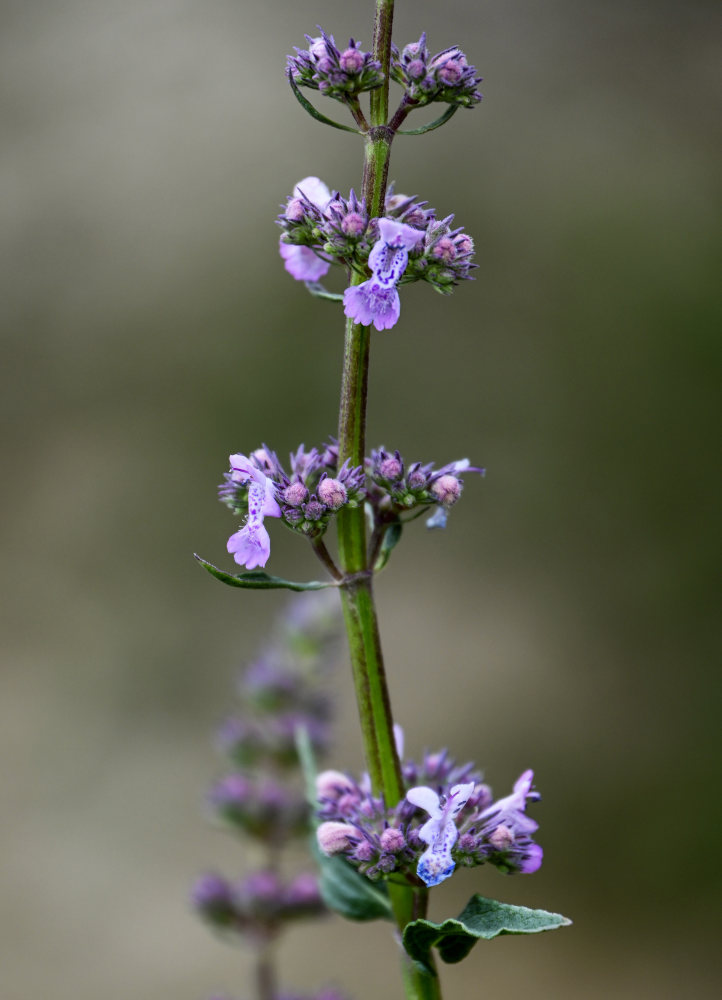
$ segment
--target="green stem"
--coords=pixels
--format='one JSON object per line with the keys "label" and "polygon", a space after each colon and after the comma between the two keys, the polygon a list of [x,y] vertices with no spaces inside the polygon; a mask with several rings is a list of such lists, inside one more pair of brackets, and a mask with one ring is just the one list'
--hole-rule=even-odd
{"label": "green stem", "polygon": [[[341,591],[355,689],[367,765],[374,793],[383,797],[388,807],[396,805],[405,794],[400,764],[395,744],[390,700],[384,666],[367,549],[365,513],[362,508],[340,510],[337,518],[339,561],[344,580]],[[377,0],[374,30],[374,58],[380,62],[385,74],[385,84],[370,93],[370,127],[366,137],[363,183],[363,194],[370,217],[383,215],[393,132],[388,127],[388,84],[394,0]],[[353,466],[363,465],[365,452],[365,433],[370,341],[370,329],[348,319],[346,323],[339,423],[339,467],[347,458]],[[410,921],[425,913],[428,889],[389,883],[389,894],[399,934]],[[406,1000],[441,1000],[439,981],[435,974],[428,975],[402,951],[402,973]],[[366,278],[364,274],[352,273],[351,285],[359,284]]]}

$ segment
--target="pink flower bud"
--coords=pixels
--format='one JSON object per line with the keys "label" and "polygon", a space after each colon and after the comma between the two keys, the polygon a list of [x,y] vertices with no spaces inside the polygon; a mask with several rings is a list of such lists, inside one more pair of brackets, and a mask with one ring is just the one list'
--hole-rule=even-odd
{"label": "pink flower bud", "polygon": [[288,220],[294,222],[299,222],[305,217],[305,209],[302,201],[298,198],[291,198],[287,205],[285,215]]}
{"label": "pink flower bud", "polygon": [[347,492],[343,484],[337,479],[328,478],[321,481],[318,486],[318,496],[322,502],[332,509],[336,510],[343,506],[347,501],[348,497]]}
{"label": "pink flower bud", "polygon": [[340,55],[339,62],[341,68],[344,72],[352,74],[358,73],[364,65],[364,59],[362,53],[354,48],[349,48]]}
{"label": "pink flower bud", "polygon": [[513,830],[501,823],[488,838],[489,843],[496,849],[500,851],[507,850],[514,842]]}
{"label": "pink flower bud", "polygon": [[437,75],[440,80],[447,85],[452,86],[458,82],[462,75],[463,68],[458,60],[452,59],[444,64],[438,71]]}
{"label": "pink flower bud", "polygon": [[398,479],[400,477],[402,470],[402,464],[396,457],[389,457],[380,463],[379,470],[380,475],[384,478],[391,481]]}
{"label": "pink flower bud", "polygon": [[283,492],[283,498],[284,502],[292,506],[298,506],[304,502],[308,496],[308,491],[302,482],[292,482]]}
{"label": "pink flower bud", "polygon": [[405,839],[401,831],[393,827],[389,827],[382,832],[380,838],[380,844],[383,850],[390,853],[396,853],[402,850],[406,845]]}
{"label": "pink flower bud", "polygon": [[350,778],[341,772],[336,770],[327,770],[318,774],[316,778],[316,793],[318,798],[328,798],[337,799],[345,792],[350,792],[354,790],[354,783]]}
{"label": "pink flower bud", "polygon": [[328,856],[339,854],[349,849],[359,836],[355,828],[349,824],[331,821],[321,823],[316,832],[318,845],[321,851]]}
{"label": "pink flower bud", "polygon": [[341,230],[348,236],[359,236],[365,231],[366,223],[364,219],[359,213],[353,212],[349,212],[343,219],[341,223]]}
{"label": "pink flower bud", "polygon": [[456,503],[461,493],[461,482],[454,476],[446,474],[442,476],[433,483],[431,487],[431,491],[438,501],[444,507],[449,507]]}
{"label": "pink flower bud", "polygon": [[447,263],[453,260],[457,254],[457,250],[453,240],[450,237],[446,236],[441,238],[433,248],[433,255]]}

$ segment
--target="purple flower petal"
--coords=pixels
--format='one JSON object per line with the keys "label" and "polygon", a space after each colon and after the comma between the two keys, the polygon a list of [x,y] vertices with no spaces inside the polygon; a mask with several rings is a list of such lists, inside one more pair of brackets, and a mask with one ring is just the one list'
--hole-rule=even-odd
{"label": "purple flower petal", "polygon": [[258,522],[248,524],[229,538],[227,545],[228,552],[234,555],[235,561],[249,570],[259,567],[265,567],[270,554],[270,538],[263,524]]}
{"label": "purple flower petal", "polygon": [[386,244],[393,247],[409,250],[416,246],[423,235],[423,232],[396,220],[384,217],[378,220],[378,226],[381,240]]}
{"label": "purple flower petal", "polygon": [[314,251],[308,247],[289,244],[281,241],[278,248],[284,263],[284,267],[294,279],[304,281],[317,281],[328,273],[331,266],[329,262],[318,257]]}
{"label": "purple flower petal", "polygon": [[294,186],[293,193],[294,197],[305,197],[322,211],[325,209],[331,199],[331,193],[328,187],[320,178],[314,176],[310,176],[301,180]]}
{"label": "purple flower petal", "polygon": [[373,325],[379,331],[392,328],[398,320],[400,313],[400,299],[395,286],[383,287],[375,276],[359,285],[347,288],[344,293],[344,309],[345,315],[364,326]]}

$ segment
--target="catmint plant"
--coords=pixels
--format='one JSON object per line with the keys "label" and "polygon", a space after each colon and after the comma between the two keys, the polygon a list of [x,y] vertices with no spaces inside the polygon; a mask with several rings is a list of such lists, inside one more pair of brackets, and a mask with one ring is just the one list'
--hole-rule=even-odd
{"label": "catmint plant", "polygon": [[[442,529],[470,480],[485,473],[467,457],[436,464],[425,455],[406,457],[382,445],[366,450],[366,406],[371,342],[384,330],[403,337],[403,286],[421,280],[445,296],[474,275],[474,241],[444,204],[440,213],[416,194],[400,193],[388,182],[391,148],[397,137],[418,136],[448,123],[458,110],[478,107],[480,78],[460,46],[452,44],[432,55],[425,34],[400,46],[391,41],[395,0],[375,0],[373,39],[369,49],[353,38],[344,46],[322,27],[287,57],[286,76],[293,95],[313,120],[359,136],[363,147],[361,187],[334,186],[319,163],[318,175],[291,179],[278,218],[281,266],[314,297],[335,304],[344,327],[337,435],[309,449],[303,443],[282,462],[266,443],[230,442],[246,451],[232,454],[218,493],[237,521],[226,548],[245,572],[233,573],[200,558],[201,565],[225,584],[242,589],[337,590],[342,604],[365,756],[365,769],[356,777],[336,769],[316,773],[317,737],[312,726],[297,725],[295,735],[315,813],[315,848],[325,904],[352,920],[388,919],[402,944],[402,986],[408,1000],[437,1000],[443,995],[435,958],[457,963],[481,940],[507,933],[534,933],[570,923],[560,915],[473,896],[462,913],[437,923],[427,918],[430,893],[459,868],[492,865],[504,874],[535,872],[542,863],[542,849],[534,838],[539,824],[529,811],[540,799],[531,769],[521,775],[508,795],[496,798],[472,763],[458,764],[448,750],[425,753],[419,762],[404,757],[402,733],[394,722],[374,602],[373,577],[385,567],[408,522],[425,515],[427,528]],[[280,525],[306,538],[323,568],[323,579],[299,583],[265,572]],[[412,113],[433,103],[445,106],[438,118],[414,128],[403,127]],[[243,816],[243,806],[230,805],[235,789],[221,788],[214,794],[228,814]],[[335,294],[322,283],[334,268],[345,277],[345,291]],[[329,116],[316,105],[327,98],[329,108],[349,112],[346,122]],[[221,900],[216,912],[227,915]]]}

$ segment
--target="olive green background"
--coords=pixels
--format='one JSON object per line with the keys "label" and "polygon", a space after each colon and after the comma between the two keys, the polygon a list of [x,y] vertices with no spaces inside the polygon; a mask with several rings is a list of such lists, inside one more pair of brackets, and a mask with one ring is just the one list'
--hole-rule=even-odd
{"label": "olive green background", "polygon": [[[544,799],[535,809],[546,857],[539,874],[505,878],[488,869],[460,873],[433,893],[432,916],[453,915],[473,891],[569,914],[576,924],[554,934],[480,944],[464,965],[444,970],[447,997],[678,998],[715,996],[720,880],[719,610],[719,197],[718,12],[712,2],[398,0],[397,39],[403,44],[427,29],[432,52],[459,41],[483,76],[484,103],[429,136],[397,139],[391,170],[399,191],[421,195],[475,236],[479,271],[447,301],[421,284],[403,290],[401,319],[394,331],[373,336],[368,443],[398,447],[409,461],[470,458],[488,469],[484,482],[471,477],[444,534],[413,525],[377,587],[394,706],[412,752],[443,745],[481,765],[498,795],[531,765]],[[281,452],[319,442],[335,429],[342,337],[339,307],[310,299],[279,264],[274,216],[296,180],[315,173],[343,191],[360,184],[362,143],[306,118],[283,82],[284,56],[320,23],[343,42],[351,34],[370,43],[371,3],[154,0],[4,0],[0,35],[2,272],[3,592],[0,992],[4,1000],[199,1000],[215,991],[247,997],[248,956],[214,939],[187,908],[188,885],[209,866],[241,875],[255,855],[204,823],[201,796],[219,767],[208,735],[228,708],[235,673],[260,639],[283,598],[224,589],[193,564],[193,550],[231,569],[224,542],[236,525],[214,496],[229,453],[267,443]],[[395,947],[385,928],[333,920],[290,931],[281,951],[283,984],[308,990],[331,980],[357,998],[398,998]],[[338,768],[362,766],[346,663],[337,676]],[[273,523],[271,571],[299,579],[320,573],[304,543]]]}

